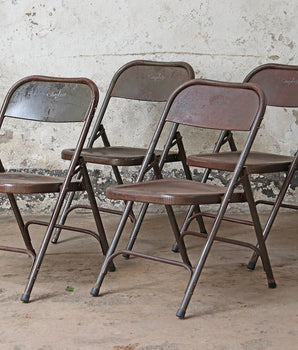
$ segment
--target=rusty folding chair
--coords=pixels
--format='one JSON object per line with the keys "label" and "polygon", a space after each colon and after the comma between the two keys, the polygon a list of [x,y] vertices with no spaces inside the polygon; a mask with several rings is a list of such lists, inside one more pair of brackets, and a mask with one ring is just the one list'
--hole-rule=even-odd
{"label": "rusty folding chair", "polygon": [[[249,181],[247,181],[246,166],[246,161],[260,125],[266,108],[265,96],[260,88],[254,84],[246,84],[227,83],[203,80],[198,79],[185,83],[174,92],[168,101],[141,168],[136,183],[132,184],[112,186],[107,189],[107,197],[127,201],[126,207],[109,249],[95,285],[91,291],[92,295],[97,296],[109,266],[115,257],[122,253],[145,258],[184,267],[190,271],[191,275],[181,306],[177,313],[178,317],[183,318],[214,240],[219,240],[253,249],[260,255],[270,288],[276,287],[256,208]],[[239,158],[228,186],[217,186],[184,179],[164,179],[142,182],[146,168],[151,158],[165,123],[171,123],[177,127],[182,124],[194,127],[223,130],[234,130],[246,132],[247,136],[244,148]],[[183,262],[150,256],[130,250],[116,250],[117,246],[130,211],[134,202],[152,203],[165,205]],[[184,234],[180,235],[180,231],[173,212],[172,205],[202,205],[205,204],[220,204],[210,234],[197,234],[208,239],[207,240],[193,274],[183,240]],[[217,236],[218,231],[229,203],[237,203],[247,202],[250,210],[258,243],[257,247],[247,242],[233,240]],[[235,188],[241,183],[245,191]],[[167,156],[164,152],[162,158]]]}
{"label": "rusty folding chair", "polygon": [[[97,239],[101,246],[102,252],[106,255],[108,244],[84,160],[80,155],[98,102],[98,90],[96,86],[91,80],[84,78],[59,78],[40,76],[29,76],[17,82],[9,91],[5,99],[0,112],[0,127],[6,118],[16,118],[15,123],[20,119],[30,122],[44,122],[43,126],[47,126],[49,122],[59,123],[72,122],[81,122],[82,130],[79,136],[76,147],[65,177],[41,175],[30,172],[6,172],[0,159],[0,193],[7,195],[27,249],[14,247],[0,246],[1,250],[27,254],[33,258],[33,265],[29,276],[29,280],[21,300],[25,302],[29,302],[30,295],[54,228],[57,227],[57,220],[67,192],[83,191],[87,192],[92,209],[98,233],[88,230],[68,226],[63,228],[69,230],[87,233]],[[57,192],[58,196],[49,222],[45,222],[33,220],[25,223],[18,208],[16,195],[26,195],[45,194]],[[32,246],[28,228],[32,224],[42,225],[47,227],[40,249],[37,254]],[[82,175],[81,180],[73,178],[79,170]],[[33,154],[31,148],[25,156]]]}
{"label": "rusty folding chair", "polygon": [[[136,100],[150,102],[161,102],[165,103],[170,95],[178,86],[187,81],[194,78],[194,72],[191,66],[184,62],[162,62],[152,61],[136,60],[128,63],[121,67],[115,74],[111,81],[87,146],[82,152],[85,162],[102,165],[110,165],[118,184],[122,184],[123,182],[119,169],[122,166],[137,166],[141,165],[148,149],[145,148],[123,146],[111,146],[102,122],[108,108],[111,98],[117,98],[129,100]],[[164,162],[174,162],[181,161],[187,178],[191,178],[191,174],[186,163],[186,158],[182,142],[182,136],[178,133],[174,129],[167,143],[167,147],[171,148],[177,144],[178,152],[174,151],[169,152]],[[80,205],[70,206],[73,200],[74,194],[69,194],[68,199],[62,213],[59,223],[64,224],[68,215],[71,210],[81,207]],[[158,177],[160,171],[157,166],[157,161],[160,157],[161,151],[156,150],[148,167],[148,170],[153,167],[155,173]],[[73,148],[62,151],[62,159],[71,159],[74,152]],[[121,215],[122,211],[100,207],[100,210],[103,211]],[[57,228],[52,242],[57,243],[61,229]],[[99,147],[93,145],[97,139],[101,139],[103,146]],[[134,218],[133,212],[131,213],[132,221]]]}
{"label": "rusty folding chair", "polygon": [[[258,84],[262,89],[266,97],[266,101],[268,106],[293,108],[298,107],[298,66],[275,64],[266,64],[258,67],[249,73],[244,80],[244,82],[250,82]],[[281,172],[285,172],[286,174],[277,197],[275,201],[261,200],[256,201],[256,204],[264,204],[271,205],[272,209],[263,230],[263,235],[266,240],[279,210],[282,207],[293,209],[298,209],[297,205],[282,203],[285,195],[293,177],[298,167],[298,149],[295,155],[291,156],[260,152],[250,152],[247,159],[246,166],[246,172],[248,175],[257,174],[269,174]],[[188,157],[188,163],[190,166],[206,168],[223,171],[233,171],[241,154],[240,150],[235,152],[226,152],[207,154],[202,154],[192,155]],[[254,269],[259,255],[255,251],[248,265],[248,269]],[[188,219],[191,217],[194,207],[191,207],[187,216]],[[184,226],[184,231],[190,221],[188,220]]]}

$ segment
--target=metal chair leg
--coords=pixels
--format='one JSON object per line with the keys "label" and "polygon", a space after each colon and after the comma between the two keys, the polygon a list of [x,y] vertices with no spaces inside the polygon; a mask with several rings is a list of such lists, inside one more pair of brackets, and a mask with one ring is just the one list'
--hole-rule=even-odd
{"label": "metal chair leg", "polygon": [[266,274],[268,282],[268,288],[275,288],[276,286],[267,250],[262,232],[263,232],[257,211],[251,188],[250,182],[246,174],[242,179],[243,186],[246,196],[252,218],[257,239],[258,243],[258,247],[261,253],[261,258],[263,265],[264,270]]}
{"label": "metal chair leg", "polygon": [[106,255],[105,259],[96,282],[94,286],[91,290],[90,294],[94,296],[98,296],[100,288],[103,282],[105,276],[107,272],[109,265],[109,259],[114,252],[117,246],[121,236],[130,213],[132,209],[133,203],[134,202],[129,201],[126,205],[124,212],[122,216],[118,227],[114,237]]}
{"label": "metal chair leg", "polygon": [[[275,220],[284,198],[288,188],[295,173],[297,167],[298,161],[298,152],[297,152],[292,162],[285,180],[281,188],[277,198],[273,206],[270,214],[266,223],[263,233],[263,238],[265,242],[267,238]],[[251,258],[247,266],[249,269],[254,270],[255,267],[259,256],[255,253],[254,253]]]}

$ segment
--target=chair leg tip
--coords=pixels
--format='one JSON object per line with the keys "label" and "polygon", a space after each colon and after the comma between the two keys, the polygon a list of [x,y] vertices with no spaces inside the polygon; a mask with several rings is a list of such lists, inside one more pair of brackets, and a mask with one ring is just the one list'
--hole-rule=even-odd
{"label": "chair leg tip", "polygon": [[97,288],[93,287],[90,293],[92,296],[98,296],[99,294],[99,288]]}
{"label": "chair leg tip", "polygon": [[250,261],[247,265],[247,268],[250,270],[254,270],[256,265],[256,263]]}
{"label": "chair leg tip", "polygon": [[275,281],[271,282],[268,282],[268,287],[272,289],[276,288],[276,286],[277,286]]}
{"label": "chair leg tip", "polygon": [[122,254],[122,255],[125,259],[129,259],[130,257],[130,255],[128,254]]}
{"label": "chair leg tip", "polygon": [[185,316],[185,310],[181,309],[178,309],[177,313],[176,314],[177,317],[181,319],[183,319]]}
{"label": "chair leg tip", "polygon": [[173,250],[171,251],[176,253],[179,252],[179,249],[177,244],[175,244],[173,245],[171,250]]}
{"label": "chair leg tip", "polygon": [[117,271],[116,270],[116,268],[114,264],[113,263],[109,265],[111,266],[108,267],[108,271],[111,272]]}
{"label": "chair leg tip", "polygon": [[23,294],[21,298],[21,301],[25,303],[29,303],[30,295],[27,294]]}

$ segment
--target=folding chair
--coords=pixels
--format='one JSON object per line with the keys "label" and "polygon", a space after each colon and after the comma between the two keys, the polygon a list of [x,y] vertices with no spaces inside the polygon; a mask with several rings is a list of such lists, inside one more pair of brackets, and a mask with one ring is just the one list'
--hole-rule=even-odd
{"label": "folding chair", "polygon": [[[288,108],[298,107],[298,66],[275,64],[270,63],[258,67],[249,73],[244,80],[244,82],[250,82],[258,84],[262,89],[265,94],[267,105],[277,107],[290,107]],[[298,149],[294,156],[290,156],[260,152],[250,152],[247,159],[246,166],[246,171],[248,175],[255,174],[270,174],[280,172],[285,172],[286,174],[278,195],[275,201],[261,200],[256,201],[256,204],[264,204],[271,205],[272,209],[263,230],[263,235],[266,240],[279,210],[282,207],[298,210],[298,205],[288,204],[283,204],[282,202],[293,177],[298,167]],[[236,152],[225,152],[209,154],[202,154],[192,155],[188,157],[188,163],[190,166],[206,168],[218,170],[233,171],[240,155],[240,151]],[[255,251],[248,265],[248,268],[254,270],[258,257]],[[187,217],[188,219],[192,214],[194,207],[191,207]]]}
{"label": "folding chair", "polygon": [[[109,86],[87,146],[82,152],[85,162],[96,164],[111,166],[118,185],[123,183],[119,168],[121,166],[136,166],[141,165],[148,148],[121,146],[111,146],[102,122],[109,105],[111,98],[119,98],[129,100],[136,100],[148,102],[161,102],[165,103],[170,95],[178,86],[187,81],[194,78],[194,72],[191,66],[184,62],[162,62],[152,61],[136,60],[128,63],[121,67],[115,74]],[[168,153],[165,162],[174,162],[181,161],[187,178],[191,178],[191,174],[187,165],[181,135],[173,130],[172,134],[167,142],[167,147],[171,148],[177,144],[178,152],[174,151]],[[74,194],[69,194],[69,196],[60,219],[59,223],[64,224],[68,214],[71,210],[82,206],[79,205],[70,207],[73,200]],[[161,151],[156,150],[151,160],[148,170],[153,167],[156,175],[159,176],[160,171],[157,167],[157,159],[160,157]],[[74,152],[73,148],[62,151],[62,159],[71,159]],[[100,207],[100,210],[103,211],[121,215],[122,211]],[[94,143],[98,138],[102,139],[103,147],[94,147]],[[56,243],[59,237],[60,229],[57,229],[53,238],[52,242]],[[131,219],[134,220],[134,216],[132,212]]]}
{"label": "folding chair", "polygon": [[[172,94],[166,106],[139,173],[136,183],[132,184],[112,186],[107,189],[108,198],[127,201],[124,212],[107,254],[95,285],[91,291],[92,296],[97,296],[108,268],[115,257],[120,254],[128,254],[183,267],[190,271],[191,275],[181,306],[177,313],[178,317],[183,318],[192,295],[214,240],[218,240],[250,248],[257,252],[261,257],[270,289],[276,287],[259,220],[246,172],[246,159],[249,153],[261,123],[266,107],[265,97],[261,89],[255,84],[245,84],[227,83],[203,80],[198,79],[185,83]],[[203,128],[225,130],[237,130],[246,132],[248,136],[229,183],[226,187],[217,186],[184,179],[164,179],[142,182],[145,170],[151,158],[165,123],[172,123],[177,126],[181,124]],[[165,205],[183,262],[150,256],[130,250],[116,250],[120,238],[129,213],[135,201],[139,202]],[[220,204],[210,233],[204,236],[207,240],[193,274],[183,240],[185,233],[180,236],[180,231],[172,209],[172,205],[200,205],[203,204]],[[250,210],[258,243],[258,248],[247,242],[238,241],[216,236],[229,203],[237,203],[239,202],[247,202]],[[245,191],[235,189],[241,183]],[[163,153],[162,158],[167,156]]]}
{"label": "folding chair", "polygon": [[[84,160],[80,155],[98,102],[98,90],[96,86],[91,80],[84,78],[59,78],[40,76],[29,76],[19,81],[11,88],[6,96],[0,112],[0,128],[5,118],[13,118],[22,119],[28,122],[44,122],[45,127],[54,121],[58,128],[58,123],[81,122],[82,127],[73,156],[67,171],[65,177],[60,177],[41,175],[30,172],[6,172],[0,159],[0,193],[7,195],[27,249],[12,247],[0,246],[1,250],[28,254],[33,260],[33,265],[29,276],[29,280],[21,300],[25,302],[29,302],[30,295],[54,228],[57,227],[56,223],[67,192],[87,191],[95,221],[98,233],[89,230],[76,228],[68,226],[62,228],[86,233],[97,239],[100,243],[103,254],[107,252],[108,244]],[[17,204],[16,195],[20,194],[31,195],[57,192],[58,196],[49,222],[32,220],[25,223]],[[31,242],[28,227],[32,224],[42,225],[47,227],[40,249],[36,255]],[[82,175],[81,180],[73,178],[79,170]],[[33,154],[31,148],[25,156]]]}

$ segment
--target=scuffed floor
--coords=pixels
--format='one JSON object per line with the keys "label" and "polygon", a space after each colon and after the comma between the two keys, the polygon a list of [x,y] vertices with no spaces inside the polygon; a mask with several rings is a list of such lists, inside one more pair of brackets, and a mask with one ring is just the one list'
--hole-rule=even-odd
{"label": "scuffed floor", "polygon": [[[95,349],[130,350],[151,350],[164,349],[175,350],[208,349],[229,350],[298,349],[298,214],[286,212],[280,214],[268,241],[268,247],[275,276],[278,286],[275,290],[267,289],[265,275],[259,262],[255,271],[248,271],[245,265],[249,258],[251,251],[221,243],[215,244],[189,306],[185,320],[178,320],[175,315],[181,301],[188,278],[188,272],[182,269],[137,258],[126,260],[120,256],[115,261],[117,268],[116,272],[108,274],[104,282],[100,297],[94,298],[89,293],[97,277],[103,258],[98,245],[93,238],[65,232],[57,245],[50,245],[28,304],[23,304],[19,300],[24,288],[30,268],[30,259],[23,255],[0,252],[0,349],[18,350]],[[173,240],[167,217],[149,215],[146,220],[136,245],[136,250],[170,258],[176,257],[170,250]],[[17,244],[19,238],[13,217],[0,216],[1,245]],[[225,223],[222,228],[224,235],[235,238],[249,237],[250,242],[255,242],[250,228]],[[102,218],[110,241],[120,217],[105,214]],[[200,239],[189,237],[186,242],[193,262],[204,242]],[[71,222],[92,227],[92,219],[88,214],[80,213],[72,216]],[[40,240],[42,229],[34,227],[32,235],[35,246]],[[125,246],[131,224],[129,223],[120,246]],[[71,293],[65,290],[67,285],[75,288]]]}

